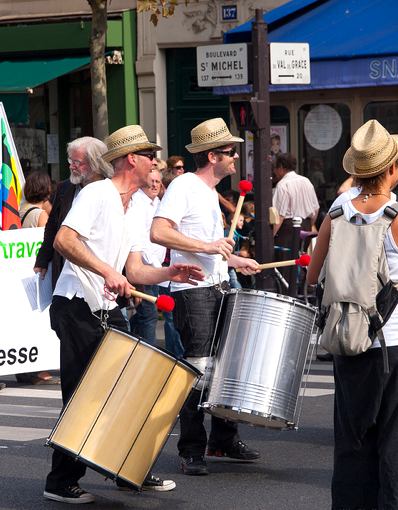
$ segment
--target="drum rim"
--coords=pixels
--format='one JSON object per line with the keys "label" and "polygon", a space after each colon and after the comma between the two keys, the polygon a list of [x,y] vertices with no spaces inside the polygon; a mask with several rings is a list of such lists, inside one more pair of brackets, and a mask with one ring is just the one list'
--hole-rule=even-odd
{"label": "drum rim", "polygon": [[224,293],[227,295],[232,294],[230,295],[237,294],[250,294],[262,296],[272,298],[270,299],[275,299],[279,301],[284,301],[294,305],[298,305],[313,311],[316,313],[317,311],[317,307],[303,301],[297,298],[293,298],[293,297],[267,291],[255,289],[240,289],[234,288]]}
{"label": "drum rim", "polygon": [[[283,418],[274,418],[274,415],[257,411],[250,411],[243,414],[258,416],[259,417],[268,419],[268,421],[283,421],[286,425],[286,426],[295,424]],[[226,409],[240,413],[242,412],[239,407],[220,404],[212,404],[209,402],[202,402],[201,407],[206,411],[213,408],[217,408]],[[244,422],[247,423],[249,422]]]}
{"label": "drum rim", "polygon": [[197,376],[202,376],[203,374],[195,367],[184,359],[178,358],[168,351],[160,347],[149,344],[144,338],[138,335],[134,335],[127,331],[120,330],[111,326],[106,329],[105,333],[108,333],[110,331],[116,332],[144,344],[145,346],[150,348],[151,350],[156,351],[164,355],[170,359],[170,360],[175,361],[177,365],[182,365],[187,368]]}

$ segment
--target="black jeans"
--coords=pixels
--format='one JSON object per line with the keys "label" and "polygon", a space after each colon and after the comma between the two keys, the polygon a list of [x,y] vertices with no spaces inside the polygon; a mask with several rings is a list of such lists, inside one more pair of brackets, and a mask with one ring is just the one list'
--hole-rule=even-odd
{"label": "black jeans", "polygon": [[[102,339],[104,332],[99,319],[92,314],[86,302],[80,298],[69,299],[59,296],[54,296],[50,311],[51,326],[60,340],[60,364],[61,386],[63,403],[64,407],[72,395],[92,356]],[[46,479],[46,490],[50,491],[74,485],[85,474],[86,466],[61,452],[54,449],[52,460],[52,468]],[[118,307],[109,311],[108,325],[127,332],[126,322]]]}
{"label": "black jeans", "polygon": [[[211,355],[211,346],[222,298],[222,294],[214,287],[202,287],[179,291],[172,294],[175,300],[174,319],[175,325],[180,334],[186,357],[203,357]],[[197,410],[200,398],[200,391],[193,389],[180,413],[180,438],[178,442],[178,448],[180,456],[185,457],[204,455],[206,450],[207,438],[204,422],[204,413],[202,409]],[[212,424],[209,439],[209,447],[226,449],[239,439],[237,423],[212,417]]]}
{"label": "black jeans", "polygon": [[398,506],[398,346],[388,348],[390,370],[389,374],[384,374],[382,352],[380,348],[371,349],[361,355],[350,357],[334,356],[335,384],[335,399],[334,432],[335,436],[334,469],[332,483],[332,510],[396,510]]}

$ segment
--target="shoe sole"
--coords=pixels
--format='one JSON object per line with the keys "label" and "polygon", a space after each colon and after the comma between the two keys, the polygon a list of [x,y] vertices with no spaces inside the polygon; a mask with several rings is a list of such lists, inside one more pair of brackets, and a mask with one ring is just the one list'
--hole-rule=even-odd
{"label": "shoe sole", "polygon": [[227,453],[219,451],[208,451],[207,454],[208,457],[225,458],[230,458],[235,460],[248,461],[256,460],[260,458],[260,455],[244,456],[238,456],[228,455]]}
{"label": "shoe sole", "polygon": [[202,476],[207,475],[209,474],[208,470],[199,470],[191,471],[182,469],[182,471],[184,475],[193,476]]}
{"label": "shoe sole", "polygon": [[156,486],[152,486],[154,487],[148,486],[142,486],[142,491],[153,491],[164,492],[173,490],[176,488],[176,484],[174,481],[171,483],[166,484],[168,485]]}
{"label": "shoe sole", "polygon": [[68,498],[44,491],[43,496],[47,499],[70,504],[82,504],[91,503],[95,501],[95,497],[91,495],[88,495],[88,494],[83,497],[79,498]]}

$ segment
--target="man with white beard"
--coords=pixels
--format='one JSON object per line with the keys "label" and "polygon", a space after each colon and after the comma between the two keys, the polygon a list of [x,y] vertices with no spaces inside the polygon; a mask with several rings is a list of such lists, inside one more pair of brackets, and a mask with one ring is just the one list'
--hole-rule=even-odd
{"label": "man with white beard", "polygon": [[43,243],[38,253],[34,268],[35,273],[39,272],[43,278],[47,271],[50,261],[52,261],[52,287],[55,288],[55,284],[63,267],[64,259],[53,247],[54,239],[62,223],[70,209],[74,199],[82,188],[90,183],[104,178],[113,176],[113,169],[111,165],[107,163],[102,159],[102,155],[107,151],[107,147],[103,142],[96,138],[86,136],[74,140],[67,145],[67,152],[70,171],[70,175],[69,179],[59,183],[52,206],[52,210],[45,228]]}

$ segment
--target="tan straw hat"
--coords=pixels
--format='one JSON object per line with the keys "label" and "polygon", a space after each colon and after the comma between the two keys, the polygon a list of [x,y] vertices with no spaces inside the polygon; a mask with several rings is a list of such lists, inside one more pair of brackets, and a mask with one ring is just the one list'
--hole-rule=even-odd
{"label": "tan straw hat", "polygon": [[353,135],[350,148],[346,152],[343,159],[343,166],[345,171],[351,175],[364,178],[379,175],[393,164],[398,158],[398,148],[397,137],[391,134],[376,120],[373,119],[368,121],[357,130]]}
{"label": "tan straw hat", "polygon": [[119,129],[107,137],[105,141],[108,151],[101,156],[106,162],[110,162],[120,157],[137,151],[148,150],[157,151],[163,148],[149,141],[144,131],[140,125],[130,125]]}
{"label": "tan straw hat", "polygon": [[186,148],[190,153],[197,153],[211,149],[221,147],[230,144],[243,142],[244,140],[238,137],[234,137],[230,132],[227,126],[222,118],[213,118],[215,119],[210,119],[203,122],[191,130],[191,137],[192,143],[187,145]]}

